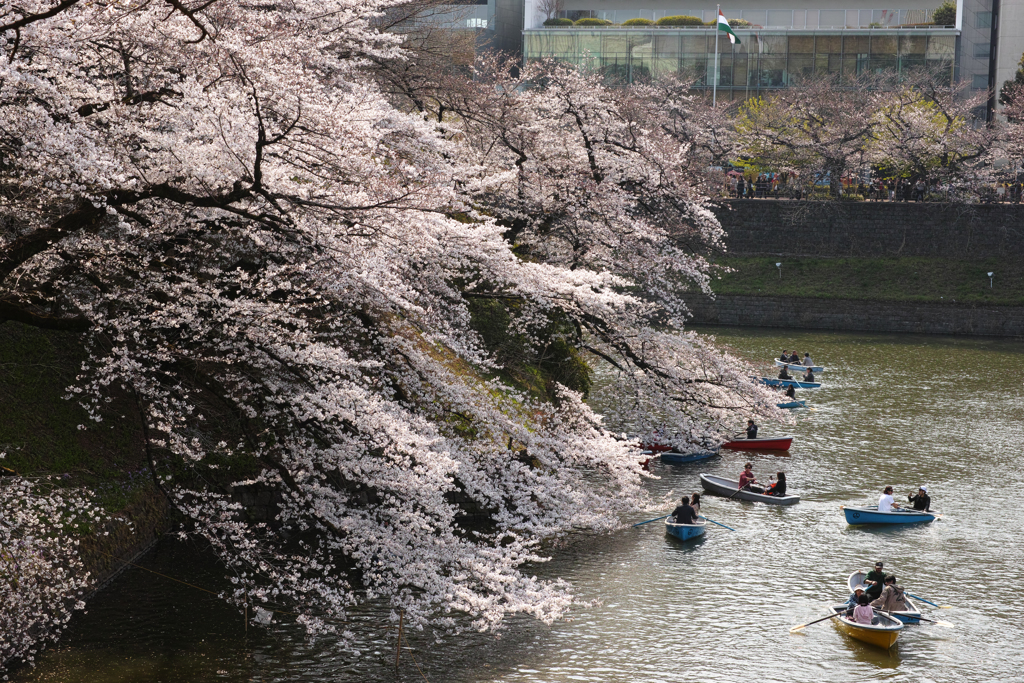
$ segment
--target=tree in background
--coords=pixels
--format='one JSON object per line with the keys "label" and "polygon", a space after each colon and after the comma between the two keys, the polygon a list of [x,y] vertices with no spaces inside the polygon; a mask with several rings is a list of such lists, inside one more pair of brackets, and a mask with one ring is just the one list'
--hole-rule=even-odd
{"label": "tree in background", "polygon": [[1018,68],[1012,80],[1004,81],[999,93],[999,103],[1005,106],[1013,103],[1015,97],[1019,97],[1020,87],[1018,86],[1024,85],[1024,55],[1023,53],[1018,63]]}
{"label": "tree in background", "polygon": [[987,94],[968,96],[969,83],[948,87],[937,84],[936,79],[925,73],[910,81],[893,85],[879,103],[876,115],[877,124],[869,144],[869,157],[874,163],[887,166],[903,176],[923,179],[930,184],[975,185],[994,140],[994,130],[988,126],[974,124],[972,110],[987,101]]}
{"label": "tree in background", "polygon": [[957,4],[952,0],[945,0],[938,8],[933,11],[932,19],[934,24],[940,26],[952,26],[956,24]]}
{"label": "tree in background", "polygon": [[841,193],[841,178],[862,164],[867,146],[877,124],[874,114],[883,99],[883,91],[870,80],[838,80],[829,76],[814,76],[789,88],[767,96],[752,99],[740,106],[736,124],[739,151],[759,166],[776,170],[795,172],[808,192],[816,185],[828,185],[830,197],[839,197]]}

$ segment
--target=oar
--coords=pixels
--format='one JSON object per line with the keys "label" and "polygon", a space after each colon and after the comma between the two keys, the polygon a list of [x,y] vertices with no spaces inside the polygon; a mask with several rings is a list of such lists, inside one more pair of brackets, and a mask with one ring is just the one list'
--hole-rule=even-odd
{"label": "oar", "polygon": [[633,527],[637,527],[651,522],[656,521],[667,518],[671,515],[666,513],[666,515],[656,518],[648,520],[632,525]]}
{"label": "oar", "polygon": [[705,520],[713,523],[719,526],[721,526],[731,531],[735,531],[736,530],[723,524],[719,523],[704,516]]}
{"label": "oar", "polygon": [[808,626],[817,623],[840,616],[843,612],[837,612],[828,616],[803,624],[798,625],[790,629],[790,632],[793,633],[803,629]]}
{"label": "oar", "polygon": [[946,621],[937,620],[933,620],[918,616],[916,619],[927,622],[942,626],[949,628],[955,628],[954,624]]}
{"label": "oar", "polygon": [[951,609],[953,606],[945,605],[939,605],[935,603],[916,595],[906,593],[906,595],[914,599],[919,600],[923,602],[936,607],[940,609]]}

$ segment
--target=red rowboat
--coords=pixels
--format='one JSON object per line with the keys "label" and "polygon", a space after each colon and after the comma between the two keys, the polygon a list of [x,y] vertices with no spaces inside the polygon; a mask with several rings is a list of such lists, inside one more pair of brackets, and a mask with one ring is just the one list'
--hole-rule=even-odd
{"label": "red rowboat", "polygon": [[672,446],[671,445],[655,443],[643,443],[641,447],[645,450],[651,451],[656,453],[665,452],[672,450]]}
{"label": "red rowboat", "polygon": [[741,450],[752,450],[756,449],[777,450],[789,450],[793,440],[791,436],[783,437],[769,437],[750,439],[741,439],[727,442],[722,444],[722,448]]}

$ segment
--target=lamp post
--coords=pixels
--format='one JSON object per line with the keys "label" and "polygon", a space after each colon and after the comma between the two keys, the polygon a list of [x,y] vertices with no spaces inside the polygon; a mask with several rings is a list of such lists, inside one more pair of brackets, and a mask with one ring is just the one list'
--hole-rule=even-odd
{"label": "lamp post", "polygon": [[987,274],[990,279],[990,289],[992,289],[993,285],[993,278],[994,272],[988,272]]}
{"label": "lamp post", "polygon": [[782,263],[780,262],[776,262],[775,264],[778,269],[779,275],[779,279],[781,279],[781,269]]}

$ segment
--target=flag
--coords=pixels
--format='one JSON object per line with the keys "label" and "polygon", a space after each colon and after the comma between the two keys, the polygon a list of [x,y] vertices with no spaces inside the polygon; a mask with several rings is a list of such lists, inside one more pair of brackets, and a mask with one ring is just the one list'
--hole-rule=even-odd
{"label": "flag", "polygon": [[717,26],[718,30],[727,33],[732,44],[739,44],[741,43],[729,24],[723,13],[719,9],[718,20],[718,24]]}

